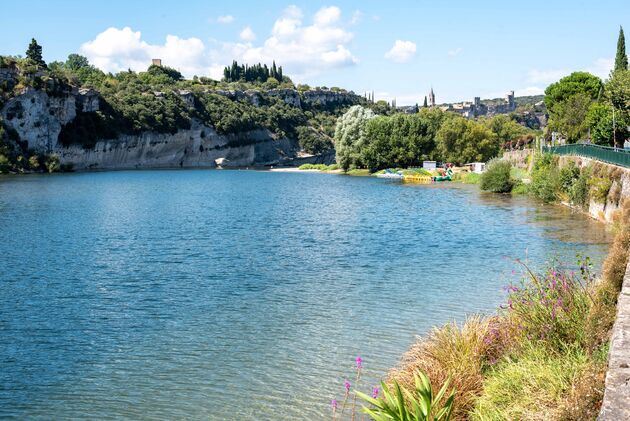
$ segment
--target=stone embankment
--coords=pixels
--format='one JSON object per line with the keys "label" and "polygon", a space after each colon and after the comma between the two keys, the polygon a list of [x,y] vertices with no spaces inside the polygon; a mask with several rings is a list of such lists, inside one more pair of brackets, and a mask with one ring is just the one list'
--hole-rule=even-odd
{"label": "stone embankment", "polygon": [[618,299],[616,320],[613,328],[610,346],[605,392],[602,406],[598,420],[603,421],[609,421],[630,420],[630,260],[626,270],[621,292]]}

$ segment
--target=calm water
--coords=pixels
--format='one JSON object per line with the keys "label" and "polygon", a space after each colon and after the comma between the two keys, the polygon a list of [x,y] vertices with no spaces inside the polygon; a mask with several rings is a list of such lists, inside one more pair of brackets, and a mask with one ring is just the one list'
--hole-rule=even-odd
{"label": "calm water", "polygon": [[502,289],[517,268],[511,257],[538,262],[553,254],[573,259],[578,250],[600,261],[608,240],[602,225],[555,207],[542,208],[524,200],[482,195],[473,187],[406,186],[376,179],[313,174],[239,171],[181,170],[96,173],[0,178],[0,418],[31,419],[228,419],[251,420],[326,419],[330,398],[341,395],[344,376],[351,376],[355,355],[362,355],[366,366],[366,389],[396,363],[407,347],[431,326],[462,317],[467,313],[492,311],[503,300]]}

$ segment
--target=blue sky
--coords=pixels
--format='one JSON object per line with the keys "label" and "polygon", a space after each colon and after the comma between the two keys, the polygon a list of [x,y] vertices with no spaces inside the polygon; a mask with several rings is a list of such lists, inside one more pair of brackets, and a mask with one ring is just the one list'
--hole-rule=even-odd
{"label": "blue sky", "polygon": [[161,2],[110,0],[106,2],[30,0],[27,11],[22,2],[6,2],[2,6],[4,19],[0,29],[0,54],[23,54],[32,36],[43,46],[46,61],[63,60],[69,53],[80,52],[106,71],[126,69],[144,70],[153,56],[189,76],[195,74],[219,77],[222,66],[234,59],[251,62],[276,60],[295,81],[314,85],[339,86],[358,92],[375,91],[377,99],[397,99],[399,105],[420,102],[432,85],[438,102],[502,96],[510,89],[518,95],[541,93],[548,84],[575,70],[587,70],[605,78],[612,66],[619,26],[630,23],[630,3],[622,1],[457,1],[277,1],[197,1]]}

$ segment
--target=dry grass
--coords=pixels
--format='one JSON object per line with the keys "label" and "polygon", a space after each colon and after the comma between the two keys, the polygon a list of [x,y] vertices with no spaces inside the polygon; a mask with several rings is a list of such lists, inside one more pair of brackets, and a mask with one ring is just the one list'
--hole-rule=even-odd
{"label": "dry grass", "polygon": [[403,386],[411,388],[414,382],[413,374],[419,370],[426,373],[434,387],[439,388],[450,375],[452,379],[452,385],[456,391],[453,419],[464,419],[482,390],[484,377],[483,370],[487,367],[489,358],[493,358],[505,347],[504,336],[496,333],[506,331],[498,325],[501,319],[497,318],[483,318],[476,316],[467,319],[461,327],[454,323],[450,323],[442,327],[433,329],[428,335],[417,342],[404,354],[400,367],[391,372],[389,380],[396,380]]}
{"label": "dry grass", "polygon": [[553,419],[561,421],[589,421],[597,418],[604,394],[604,386],[606,370],[607,366],[605,362],[591,362],[579,375],[574,381],[571,388],[561,402]]}

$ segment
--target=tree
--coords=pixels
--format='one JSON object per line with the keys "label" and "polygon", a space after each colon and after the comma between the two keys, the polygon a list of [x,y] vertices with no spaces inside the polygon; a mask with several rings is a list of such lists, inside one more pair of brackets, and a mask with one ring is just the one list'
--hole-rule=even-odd
{"label": "tree", "polygon": [[625,39],[623,29],[620,25],[620,27],[617,45],[617,50],[615,59],[614,72],[622,70],[628,70],[628,59],[626,54],[625,45]]}
{"label": "tree", "polygon": [[613,125],[612,108],[607,105],[599,103],[593,103],[590,107],[587,116],[587,123],[590,129],[591,139],[593,142],[600,145],[613,146],[613,141],[614,137],[613,132]]}
{"label": "tree", "polygon": [[426,108],[428,107],[427,96],[425,96],[424,99],[423,107]]}
{"label": "tree", "polygon": [[30,43],[26,52],[26,57],[34,62],[38,67],[45,68],[47,67],[45,62],[42,56],[42,48],[33,37]]}
{"label": "tree", "polygon": [[515,139],[528,133],[528,130],[524,127],[513,120],[510,116],[504,114],[500,114],[484,121],[485,126],[494,132],[497,136],[498,141],[502,144]]}
{"label": "tree", "polygon": [[468,120],[460,116],[453,116],[446,119],[437,133],[436,137],[438,154],[444,161],[461,164],[468,162],[482,161],[486,161],[496,156],[500,149],[500,144],[495,134],[489,129],[482,124],[472,120]]}
{"label": "tree", "polygon": [[365,128],[367,121],[375,117],[374,111],[358,105],[356,105],[349,108],[347,112],[339,119],[336,125],[334,137],[337,163],[346,171],[352,166],[359,166],[362,164],[360,160],[360,153],[366,141],[365,134]]}
{"label": "tree", "polygon": [[84,56],[77,54],[70,54],[65,62],[65,66],[70,69],[75,71],[80,69],[89,68],[90,66],[88,59]]}
{"label": "tree", "polygon": [[602,86],[602,82],[598,77],[586,72],[575,72],[553,84],[549,85],[545,91],[545,104],[550,115],[549,124],[550,129],[562,133],[567,139],[569,143],[573,143],[586,135],[588,127],[585,120],[590,104],[598,99]]}
{"label": "tree", "polygon": [[617,142],[617,146],[623,146],[624,142],[628,137],[627,126],[630,121],[630,70],[620,70],[612,73],[611,77],[606,83],[604,91],[604,100],[611,105],[615,113],[615,138]]}

